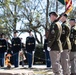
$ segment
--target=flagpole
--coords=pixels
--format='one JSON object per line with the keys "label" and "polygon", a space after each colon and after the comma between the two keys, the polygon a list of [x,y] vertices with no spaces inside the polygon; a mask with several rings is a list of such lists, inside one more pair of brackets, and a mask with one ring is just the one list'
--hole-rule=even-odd
{"label": "flagpole", "polygon": [[66,12],[66,4],[65,0],[64,0],[65,6],[65,14]]}
{"label": "flagpole", "polygon": [[56,11],[58,14],[58,0],[56,0]]}

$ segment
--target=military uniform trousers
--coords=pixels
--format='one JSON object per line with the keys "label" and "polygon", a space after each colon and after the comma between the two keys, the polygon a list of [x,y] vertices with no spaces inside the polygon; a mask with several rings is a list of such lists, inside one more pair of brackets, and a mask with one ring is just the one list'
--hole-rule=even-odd
{"label": "military uniform trousers", "polygon": [[19,65],[19,52],[15,52],[14,54],[13,52],[13,63],[15,67],[18,67]]}
{"label": "military uniform trousers", "polygon": [[70,56],[71,68],[71,73],[74,73],[76,75],[76,52],[70,52]]}
{"label": "military uniform trousers", "polygon": [[31,68],[32,66],[32,61],[33,51],[29,51],[28,53],[27,51],[27,55],[28,67]]}
{"label": "military uniform trousers", "polygon": [[47,50],[45,50],[45,52],[46,64],[47,68],[50,67],[51,67],[51,63],[49,51]]}
{"label": "military uniform trousers", "polygon": [[61,54],[61,63],[63,71],[63,75],[70,75],[70,71],[69,62],[69,57],[70,59],[69,54],[69,50],[63,50],[63,52]]}
{"label": "military uniform trousers", "polygon": [[50,55],[52,67],[54,74],[55,75],[63,75],[62,72],[61,66],[60,63],[60,58],[61,54],[60,51],[50,51]]}
{"label": "military uniform trousers", "polygon": [[5,53],[0,53],[0,66],[3,67],[4,67],[4,59]]}

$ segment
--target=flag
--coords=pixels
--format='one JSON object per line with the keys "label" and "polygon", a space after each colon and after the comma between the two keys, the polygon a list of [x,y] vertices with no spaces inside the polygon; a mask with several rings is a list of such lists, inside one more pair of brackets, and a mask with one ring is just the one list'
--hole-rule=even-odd
{"label": "flag", "polygon": [[72,4],[72,0],[57,0],[60,2],[64,5],[65,5],[65,10],[66,12],[65,13],[67,14],[72,11],[72,7],[73,9]]}
{"label": "flag", "polygon": [[65,1],[63,0],[57,0],[64,5],[65,5]]}
{"label": "flag", "polygon": [[65,8],[66,14],[67,14],[72,11],[72,7],[73,9],[72,4],[72,0],[65,0]]}

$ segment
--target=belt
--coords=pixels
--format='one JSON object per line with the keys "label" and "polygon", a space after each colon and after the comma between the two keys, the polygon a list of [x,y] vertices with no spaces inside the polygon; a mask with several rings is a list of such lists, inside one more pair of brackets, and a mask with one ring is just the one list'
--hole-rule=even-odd
{"label": "belt", "polygon": [[28,43],[28,45],[31,45],[35,43],[33,43]]}
{"label": "belt", "polygon": [[13,44],[13,46],[19,46],[21,44]]}
{"label": "belt", "polygon": [[0,48],[5,47],[7,46],[4,45],[0,45]]}
{"label": "belt", "polygon": [[1,48],[4,46],[0,45],[0,49]]}

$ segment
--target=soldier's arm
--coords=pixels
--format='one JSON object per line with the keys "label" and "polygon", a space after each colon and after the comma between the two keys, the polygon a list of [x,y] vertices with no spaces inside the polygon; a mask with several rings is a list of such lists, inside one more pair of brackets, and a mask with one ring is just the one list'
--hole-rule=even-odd
{"label": "soldier's arm", "polygon": [[76,28],[74,31],[74,42],[76,46]]}
{"label": "soldier's arm", "polygon": [[70,35],[70,29],[67,25],[66,28],[66,36]]}
{"label": "soldier's arm", "polygon": [[2,41],[4,42],[6,50],[7,52],[7,47],[8,45],[6,41],[7,40]]}
{"label": "soldier's arm", "polygon": [[21,49],[22,47],[22,42],[20,38],[19,38]]}
{"label": "soldier's arm", "polygon": [[58,26],[55,24],[54,26],[54,30],[52,30],[48,33],[50,33],[48,39],[48,47],[52,48],[51,47],[52,45],[57,38],[58,38],[59,32]]}
{"label": "soldier's arm", "polygon": [[27,51],[28,41],[28,36],[26,39],[26,49]]}
{"label": "soldier's arm", "polygon": [[45,38],[44,40],[44,44],[43,49],[45,50],[46,47],[45,42]]}
{"label": "soldier's arm", "polygon": [[34,50],[35,48],[36,42],[35,41],[35,37],[34,39]]}
{"label": "soldier's arm", "polygon": [[13,47],[13,39],[12,37],[11,44]]}

